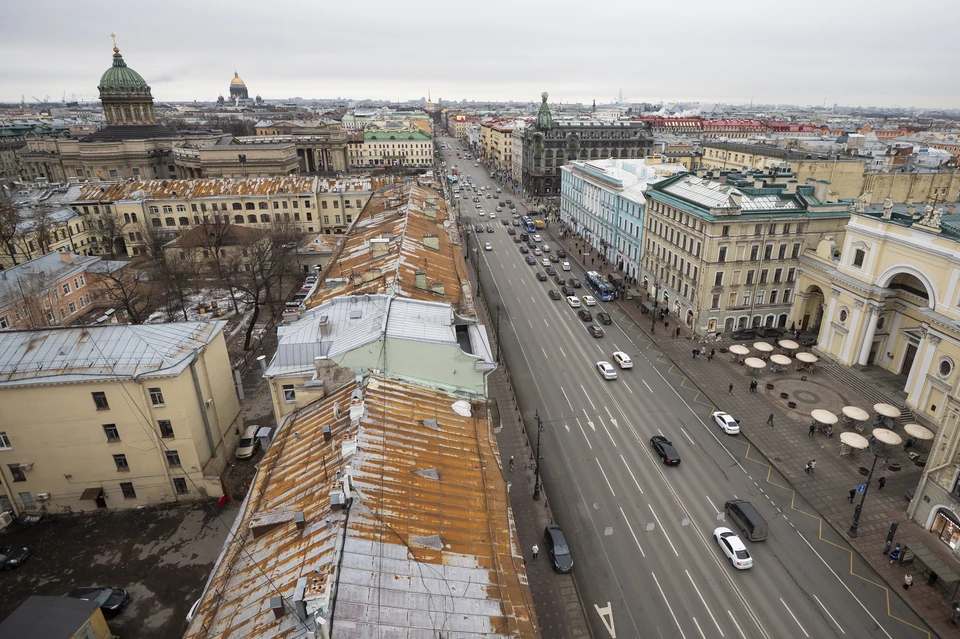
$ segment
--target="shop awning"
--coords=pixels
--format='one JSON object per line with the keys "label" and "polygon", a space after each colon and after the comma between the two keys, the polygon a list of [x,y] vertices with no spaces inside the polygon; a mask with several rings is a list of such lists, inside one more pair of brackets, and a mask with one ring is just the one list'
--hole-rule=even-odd
{"label": "shop awning", "polygon": [[85,489],[80,497],[80,501],[87,500],[95,500],[103,497],[103,490],[100,486],[95,488],[89,488]]}

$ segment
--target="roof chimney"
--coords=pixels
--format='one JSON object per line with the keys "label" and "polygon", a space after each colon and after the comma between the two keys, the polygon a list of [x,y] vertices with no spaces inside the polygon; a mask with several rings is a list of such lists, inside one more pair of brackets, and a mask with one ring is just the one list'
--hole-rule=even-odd
{"label": "roof chimney", "polygon": [[415,272],[415,286],[417,289],[426,290],[426,272],[424,269],[420,269]]}
{"label": "roof chimney", "polygon": [[761,189],[759,188],[764,188],[765,184],[764,180],[760,178],[755,178],[754,183],[754,188]]}
{"label": "roof chimney", "polygon": [[741,207],[742,203],[742,193],[735,190],[730,192],[729,199],[733,206]]}
{"label": "roof chimney", "polygon": [[423,235],[423,245],[435,251],[439,251],[439,236],[436,234],[432,234],[428,235]]}
{"label": "roof chimney", "polygon": [[272,610],[276,619],[280,619],[287,613],[284,606],[282,596],[272,596],[269,600],[271,610]]}
{"label": "roof chimney", "polygon": [[73,255],[68,252],[63,252],[59,254],[62,262],[69,264],[73,264]]}
{"label": "roof chimney", "polygon": [[787,180],[786,187],[784,193],[787,194],[794,194],[797,192],[798,180]]}

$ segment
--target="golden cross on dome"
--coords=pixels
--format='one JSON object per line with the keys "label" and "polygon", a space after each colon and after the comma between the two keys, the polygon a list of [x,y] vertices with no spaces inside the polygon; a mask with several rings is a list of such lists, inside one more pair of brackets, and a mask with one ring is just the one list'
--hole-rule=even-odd
{"label": "golden cross on dome", "polygon": [[114,33],[111,33],[110,35],[113,41],[114,46],[113,49],[115,53],[116,53],[120,52],[116,44],[116,37]]}

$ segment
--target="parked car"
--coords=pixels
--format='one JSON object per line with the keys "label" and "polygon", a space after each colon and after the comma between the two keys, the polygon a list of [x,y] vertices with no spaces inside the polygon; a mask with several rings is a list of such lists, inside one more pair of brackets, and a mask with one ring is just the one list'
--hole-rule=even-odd
{"label": "parked car", "polygon": [[617,372],[613,366],[609,362],[601,361],[596,363],[597,368],[600,373],[604,379],[609,380],[617,379]]}
{"label": "parked car", "polygon": [[759,327],[756,332],[760,337],[767,338],[779,338],[784,334],[784,330],[780,328],[774,327]]}
{"label": "parked car", "polygon": [[545,527],[544,536],[544,543],[554,569],[557,573],[567,573],[572,571],[574,562],[568,545],[564,536],[559,526],[555,524],[550,524]]}
{"label": "parked car", "polygon": [[733,331],[732,335],[732,339],[736,341],[742,341],[746,340],[755,339],[757,335],[756,330],[751,328],[744,329],[740,329]]}
{"label": "parked car", "polygon": [[818,345],[818,340],[816,336],[810,336],[803,338],[801,338],[800,343],[803,346],[809,348]]}
{"label": "parked car", "polygon": [[30,552],[28,548],[23,546],[6,546],[0,548],[0,566],[4,570],[12,570],[22,565],[30,557]]}
{"label": "parked car", "polygon": [[601,312],[597,313],[597,318],[600,323],[606,325],[612,325],[612,320],[609,314],[601,311]]}
{"label": "parked car", "polygon": [[588,326],[588,332],[595,338],[602,338],[605,334],[602,328],[599,325],[593,324]]}
{"label": "parked car", "polygon": [[259,426],[255,425],[251,425],[245,429],[238,443],[235,453],[236,459],[247,459],[253,456],[259,447],[260,443],[256,436]]}
{"label": "parked car", "polygon": [[96,601],[103,612],[110,615],[115,615],[120,613],[129,603],[131,599],[129,592],[123,589],[106,587],[86,587],[74,589],[65,596],[73,598],[91,601]]}
{"label": "parked car", "polygon": [[651,438],[650,443],[654,450],[665,464],[670,465],[679,465],[681,461],[679,455],[671,442],[666,438],[660,435],[656,435]]}
{"label": "parked car", "polygon": [[715,411],[711,416],[726,434],[731,435],[739,434],[740,430],[740,422],[725,412],[721,411]]}

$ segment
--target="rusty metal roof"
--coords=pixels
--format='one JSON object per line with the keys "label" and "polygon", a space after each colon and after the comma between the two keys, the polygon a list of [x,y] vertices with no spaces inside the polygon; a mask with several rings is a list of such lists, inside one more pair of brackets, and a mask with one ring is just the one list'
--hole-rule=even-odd
{"label": "rusty metal roof", "polygon": [[107,202],[176,199],[191,199],[223,197],[298,195],[314,195],[317,190],[317,178],[310,177],[284,176],[274,177],[235,179],[209,178],[205,179],[163,180],[133,181],[116,184],[94,184],[82,186],[76,202]]}
{"label": "rusty metal roof", "polygon": [[[409,182],[388,187],[379,191],[370,198],[321,274],[320,281],[313,294],[304,301],[307,308],[313,308],[337,296],[376,293],[429,301],[444,301],[452,304],[460,315],[472,317],[476,315],[454,216],[445,199],[436,191],[420,184]],[[418,280],[418,271],[424,271]]]}
{"label": "rusty metal roof", "polygon": [[[435,637],[446,632],[451,636],[496,638],[540,636],[486,403],[435,389],[380,376],[367,378],[360,387],[352,383],[286,417],[264,456],[234,529],[214,570],[186,639],[267,637],[285,639],[311,637],[317,615],[330,620],[331,605],[335,611],[331,636],[358,639]],[[296,612],[295,595],[299,578],[306,578],[303,621]],[[283,596],[283,614],[276,616],[268,600],[274,596]],[[342,499],[351,500],[348,511],[330,505]]]}

